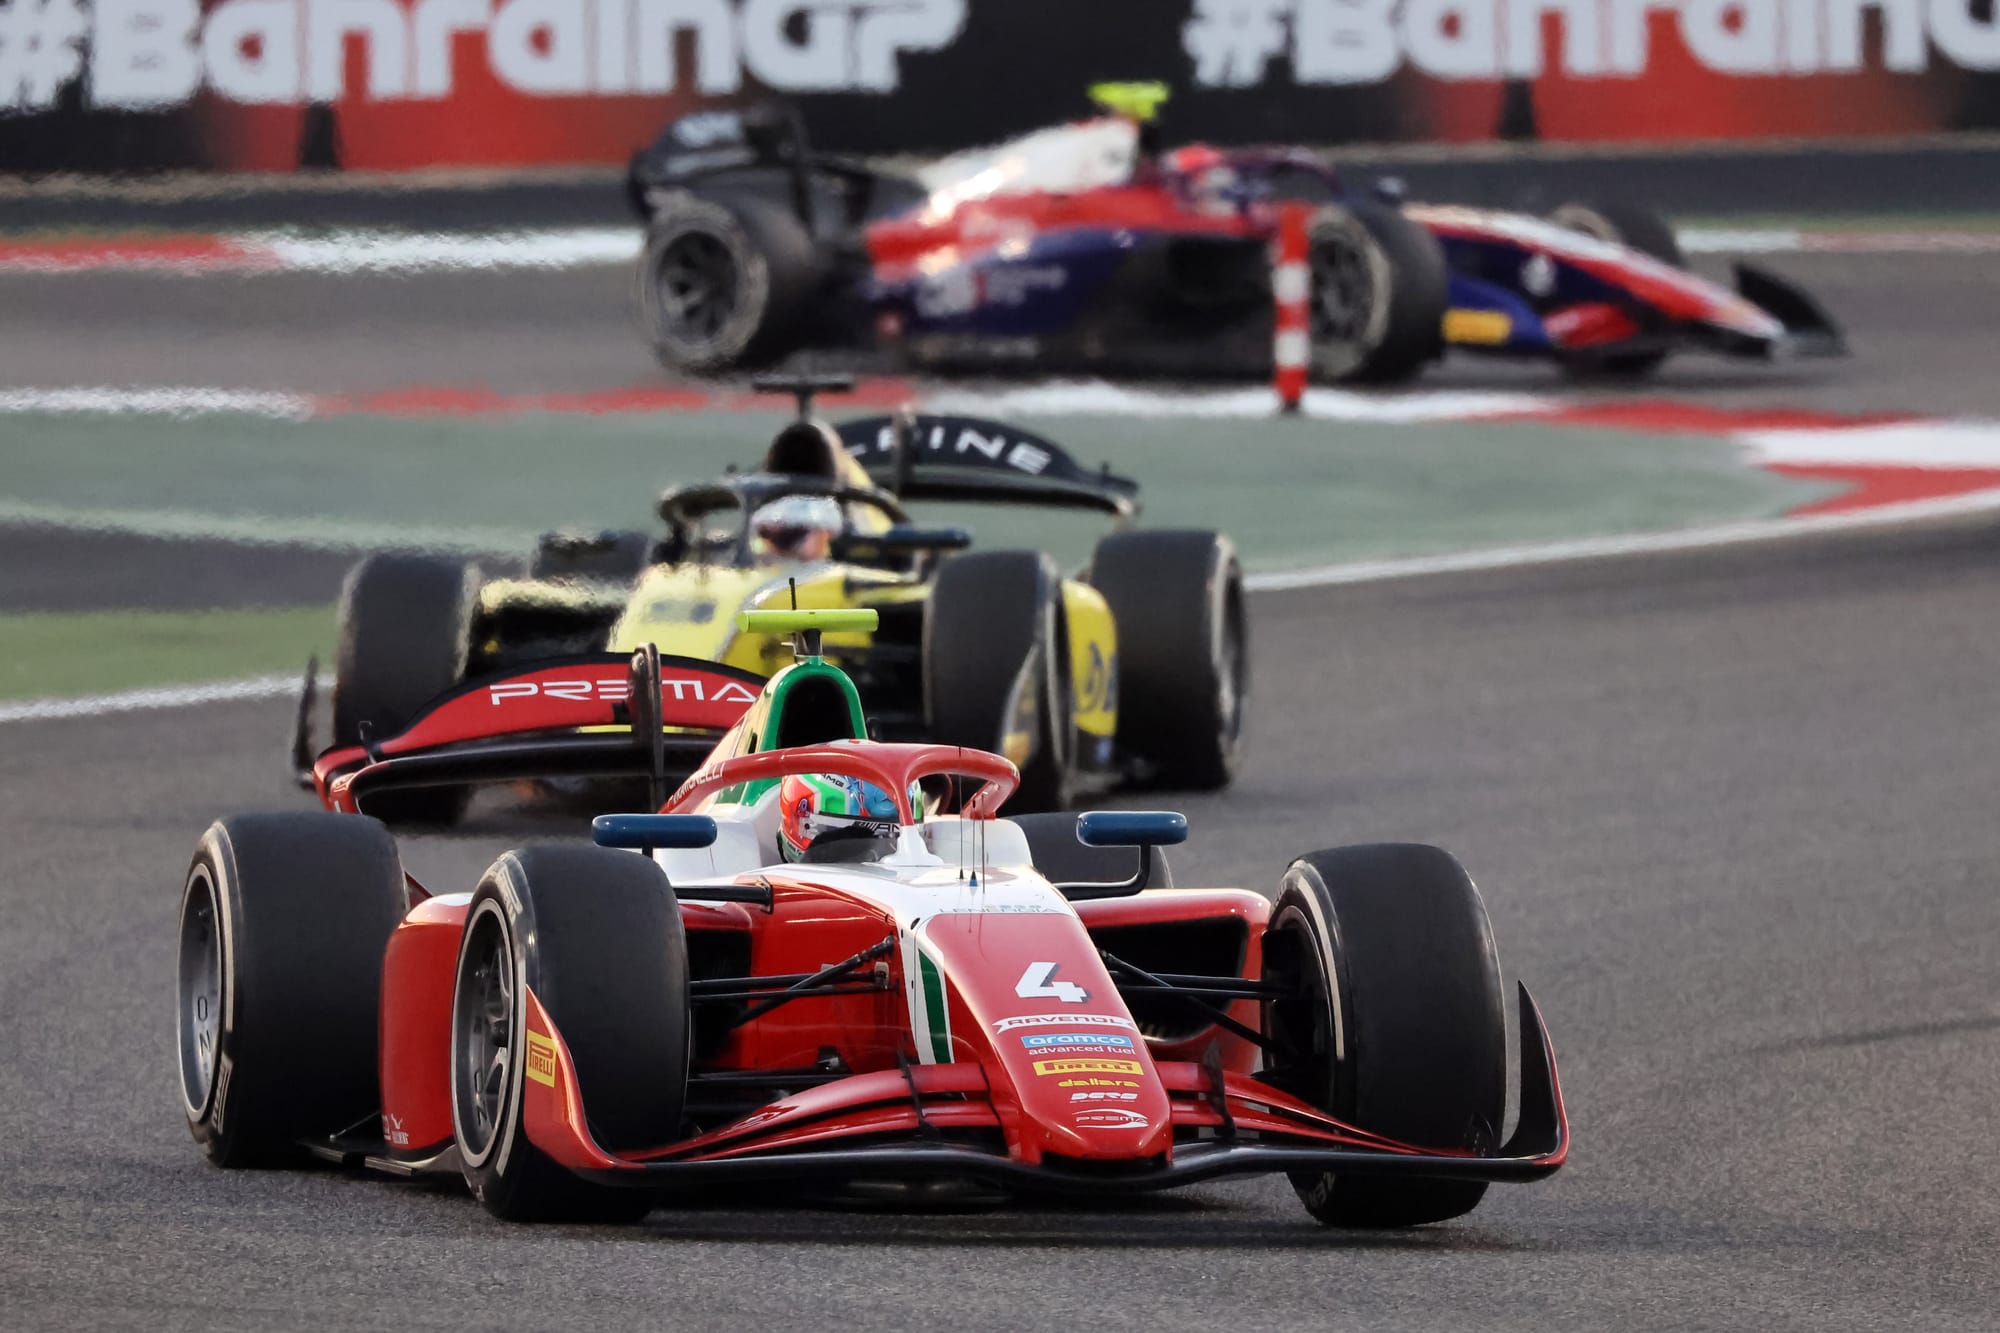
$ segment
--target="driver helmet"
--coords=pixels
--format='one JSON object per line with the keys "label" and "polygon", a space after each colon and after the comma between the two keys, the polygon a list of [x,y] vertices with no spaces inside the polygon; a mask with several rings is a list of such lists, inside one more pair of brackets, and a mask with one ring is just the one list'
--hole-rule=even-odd
{"label": "driver helmet", "polygon": [[1225,214],[1234,211],[1242,186],[1239,174],[1230,164],[1225,154],[1209,145],[1190,145],[1175,150],[1167,155],[1167,166],[1198,211],[1211,214]]}
{"label": "driver helmet", "polygon": [[[831,846],[842,844],[840,860],[876,860],[894,849],[898,834],[898,815],[894,801],[884,789],[856,777],[834,774],[787,775],[780,784],[780,851],[787,862],[805,861],[808,851],[818,847],[823,856]],[[912,784],[909,794],[913,821],[923,821],[922,794],[917,784]]]}
{"label": "driver helmet", "polygon": [[839,502],[827,496],[792,495],[779,498],[759,507],[750,518],[756,553],[764,558],[777,561],[808,562],[828,559],[833,538],[845,526]]}

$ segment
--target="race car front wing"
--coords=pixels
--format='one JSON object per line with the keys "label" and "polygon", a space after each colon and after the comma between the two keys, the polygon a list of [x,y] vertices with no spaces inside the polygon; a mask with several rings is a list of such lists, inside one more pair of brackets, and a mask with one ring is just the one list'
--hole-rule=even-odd
{"label": "race car front wing", "polygon": [[572,1083],[528,1121],[540,1146],[582,1176],[607,1184],[655,1189],[757,1181],[832,1185],[851,1181],[954,1179],[1047,1193],[1153,1192],[1229,1175],[1329,1171],[1345,1175],[1526,1183],[1546,1177],[1565,1164],[1571,1139],[1552,1046],[1538,1007],[1523,985],[1520,989],[1520,1109],[1514,1133],[1492,1154],[1427,1148],[1391,1140],[1345,1124],[1248,1076],[1224,1074],[1199,1064],[1164,1062],[1158,1066],[1174,1100],[1177,1141],[1169,1158],[1126,1161],[1018,1160],[997,1144],[997,1118],[983,1100],[984,1077],[973,1064],[918,1066],[844,1078],[688,1142],[634,1157],[613,1157],[591,1142]]}

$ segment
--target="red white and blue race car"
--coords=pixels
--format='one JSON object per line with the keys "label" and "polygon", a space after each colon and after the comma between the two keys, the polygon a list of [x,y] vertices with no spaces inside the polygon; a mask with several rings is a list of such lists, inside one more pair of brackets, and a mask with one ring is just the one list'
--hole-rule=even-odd
{"label": "red white and blue race car", "polygon": [[[1145,1192],[1227,1174],[1286,1172],[1312,1215],[1332,1225],[1402,1227],[1470,1211],[1491,1182],[1547,1177],[1565,1162],[1569,1131],[1548,1037],[1536,1005],[1521,991],[1518,1124],[1502,1141],[1509,1083],[1504,1000],[1488,918],[1471,880],[1446,852],[1421,845],[1374,845],[1311,852],[1286,867],[1275,894],[1177,886],[1161,848],[1185,837],[1181,815],[1141,810],[999,818],[1019,774],[1004,757],[958,746],[869,742],[854,683],[817,654],[820,633],[858,627],[873,611],[747,612],[757,631],[796,633],[802,657],[753,691],[731,670],[693,659],[585,657],[467,684],[436,701],[400,734],[321,754],[313,778],[327,810],[224,818],[205,833],[186,879],[179,926],[178,1049],[184,1114],[198,1144],[222,1167],[324,1157],[403,1176],[462,1177],[489,1211],[507,1219],[634,1219],[692,1187],[775,1183],[824,1192],[906,1187],[914,1196]],[[364,811],[379,795],[442,783],[560,775],[649,776],[663,796],[667,736],[727,724],[709,762],[650,814],[599,816],[590,843],[532,845],[501,856],[469,892],[430,893],[405,874],[393,837]]]}
{"label": "red white and blue race car", "polygon": [[[922,370],[1270,378],[1280,298],[1301,307],[1306,367],[1317,382],[1400,382],[1452,348],[1552,359],[1574,370],[1625,376],[1647,373],[1674,351],[1699,349],[1748,358],[1841,354],[1844,340],[1829,316],[1805,293],[1764,269],[1737,264],[1735,291],[1688,271],[1672,228],[1649,212],[1616,205],[1565,205],[1545,217],[1404,202],[1392,183],[1358,194],[1316,155],[1299,149],[1161,148],[1151,120],[1161,89],[1120,84],[1093,90],[1113,114],[1040,131],[898,176],[809,150],[801,121],[780,107],[698,114],[675,121],[631,163],[628,192],[649,228],[636,291],[643,325],[662,363],[682,373],[719,373],[807,348],[885,348]],[[1294,227],[1304,266],[1297,279],[1274,277],[1273,242]]]}

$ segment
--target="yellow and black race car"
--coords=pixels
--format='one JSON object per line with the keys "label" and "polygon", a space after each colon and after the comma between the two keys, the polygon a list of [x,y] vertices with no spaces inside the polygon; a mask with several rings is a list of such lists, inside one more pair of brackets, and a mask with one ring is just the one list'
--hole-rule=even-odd
{"label": "yellow and black race car", "polygon": [[[831,426],[811,415],[812,393],[846,387],[838,378],[760,380],[760,387],[796,394],[800,413],[773,438],[757,471],[667,489],[658,504],[664,532],[544,537],[522,577],[483,579],[473,565],[433,556],[383,552],[360,561],[344,584],[332,712],[336,744],[392,735],[441,693],[523,665],[656,644],[661,654],[717,661],[757,681],[791,659],[785,640],[736,629],[741,610],[868,607],[880,613],[875,631],[826,635],[823,651],[854,678],[879,740],[936,740],[1000,751],[1023,770],[1014,810],[1062,808],[1076,788],[1122,781],[1210,789],[1230,782],[1241,752],[1248,669],[1248,628],[1239,562],[1229,538],[1210,531],[1133,529],[1139,506],[1134,481],[1081,467],[1057,444],[1014,427],[972,418],[904,413]],[[1028,550],[971,551],[964,529],[916,526],[904,505],[916,501],[1022,504],[1099,511],[1115,521],[1083,572],[1064,578],[1048,555]],[[449,823],[465,809],[463,788],[400,792],[380,815],[410,823]]]}

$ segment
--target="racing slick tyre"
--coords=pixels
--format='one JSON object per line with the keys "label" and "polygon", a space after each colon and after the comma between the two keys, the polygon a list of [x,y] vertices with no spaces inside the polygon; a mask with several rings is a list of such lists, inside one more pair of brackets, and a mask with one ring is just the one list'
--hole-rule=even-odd
{"label": "racing slick tyre", "polygon": [[1316,381],[1385,384],[1406,382],[1443,355],[1443,321],[1448,308],[1449,270],[1440,244],[1428,230],[1386,203],[1354,199],[1316,209],[1308,223],[1310,371]]}
{"label": "racing slick tyre", "polygon": [[[1049,557],[1035,552],[1001,551],[966,554],[943,563],[935,578],[924,625],[922,651],[925,707],[930,740],[1005,754],[1021,767],[1021,783],[1005,808],[1008,814],[1060,809],[1067,804],[1072,768],[1072,683],[1060,576]],[[1027,749],[1023,758],[1018,738],[1025,734]]]}
{"label": "racing slick tyre", "polygon": [[183,1106],[192,1135],[211,1161],[223,1167],[278,1164],[299,1155],[302,1144],[372,1123],[380,1107],[378,1072],[378,1010],[384,951],[406,908],[404,876],[393,837],[374,819],[316,811],[231,817],[212,824],[199,842],[185,882],[180,913],[177,979],[177,1040]]}
{"label": "racing slick tyre", "polygon": [[[1642,208],[1616,203],[1595,204],[1568,203],[1550,212],[1549,221],[1560,227],[1638,251],[1672,267],[1686,270],[1687,263],[1673,227],[1665,218]],[[1574,375],[1619,378],[1641,378],[1654,372],[1670,354],[1662,349],[1572,360],[1565,367]]]}
{"label": "racing slick tyre", "polygon": [[662,366],[685,373],[711,373],[770,360],[787,351],[818,285],[821,259],[807,227],[778,201],[755,195],[732,196],[727,203],[684,193],[669,200],[653,215],[638,276],[637,303],[645,333]]}
{"label": "racing slick tyre", "polygon": [[[368,722],[377,741],[396,735],[434,698],[460,684],[467,668],[478,583],[476,570],[466,562],[410,554],[376,554],[354,565],[344,582],[338,612],[338,648],[332,702],[334,744],[344,746],[361,744],[361,725]],[[370,799],[366,813],[393,825],[450,825],[464,815],[471,789],[461,786],[386,792]]]}
{"label": "racing slick tyre", "polygon": [[690,1031],[686,942],[677,901],[663,871],[649,857],[582,845],[535,845],[503,855],[488,869],[471,900],[455,972],[451,1026],[451,1077],[454,1136],[466,1182],[487,1211],[505,1220],[637,1221],[655,1204],[649,1191],[595,1184],[558,1165],[531,1142],[522,1123],[526,1081],[550,1082],[555,1047],[528,1030],[527,994],[531,989],[570,1053],[590,1132],[600,1148],[614,1153],[665,1144],[679,1136],[686,1097]]}
{"label": "racing slick tyre", "polygon": [[[1318,851],[1298,859],[1286,870],[1264,941],[1264,979],[1284,985],[1283,997],[1265,1003],[1264,1032],[1275,1043],[1263,1079],[1358,1127],[1419,1146],[1490,1152],[1497,1144],[1506,1102],[1505,1013],[1496,951],[1483,903],[1469,876],[1450,854],[1425,844],[1375,844]],[[1323,1224],[1352,1227],[1400,1227],[1440,1221],[1471,1212],[1485,1193],[1485,1182],[1399,1180],[1304,1172],[1290,1177],[1308,1211]]]}
{"label": "racing slick tyre", "polygon": [[1206,530],[1159,530],[1112,534],[1097,545],[1087,580],[1104,595],[1112,611],[1117,635],[1116,691],[1117,745],[1122,755],[1140,762],[1144,776],[1166,785],[1205,790],[1227,786],[1236,771],[1242,746],[1248,683],[1247,610],[1239,562],[1230,539]]}
{"label": "racing slick tyre", "polygon": [[650,562],[655,539],[646,532],[628,530],[586,534],[556,533],[544,534],[527,566],[526,577],[531,580],[587,581],[628,584],[637,579]]}
{"label": "racing slick tyre", "polygon": [[[1076,837],[1077,810],[1010,816],[1011,821],[1020,827],[1026,837],[1034,867],[1052,883],[1109,883],[1128,879],[1138,870],[1137,849],[1128,847],[1100,847],[1083,845]],[[1168,888],[1174,884],[1166,849],[1155,846],[1149,887]]]}

